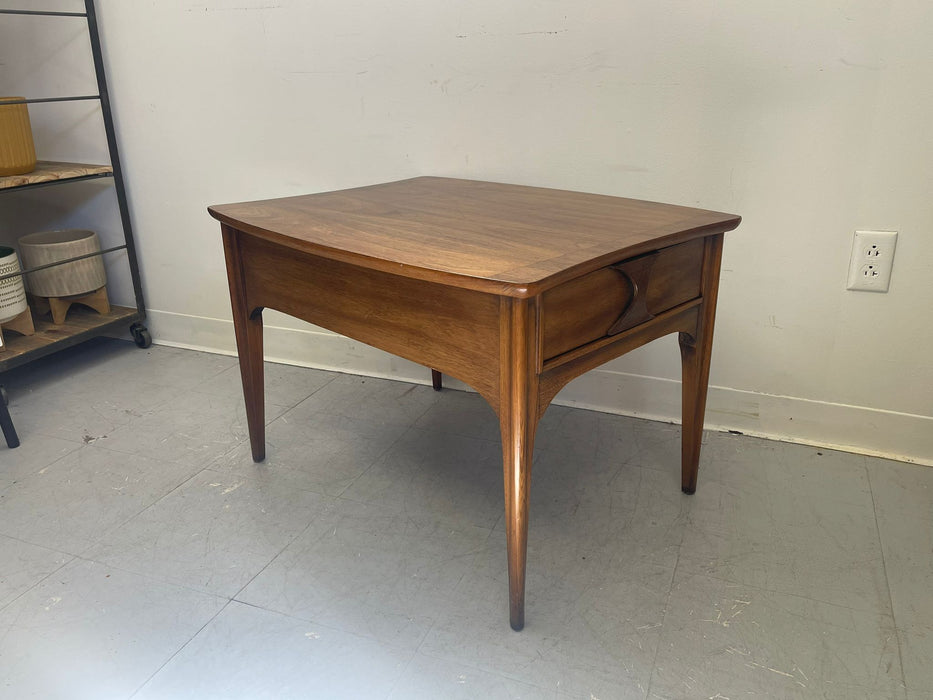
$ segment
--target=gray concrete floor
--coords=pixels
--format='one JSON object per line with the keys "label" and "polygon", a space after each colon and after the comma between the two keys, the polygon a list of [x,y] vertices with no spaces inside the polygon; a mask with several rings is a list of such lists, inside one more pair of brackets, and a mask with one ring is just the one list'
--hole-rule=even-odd
{"label": "gray concrete floor", "polygon": [[698,492],[689,498],[678,489],[679,427],[553,406],[541,422],[535,458],[528,557],[526,629],[518,634],[509,629],[500,454],[495,416],[475,394],[267,364],[268,459],[257,466],[250,459],[235,359],[162,347],[142,351],[122,341],[100,340],[4,375],[22,447],[0,450],[0,698],[669,698],[933,698],[933,469],[727,434],[706,434]]}

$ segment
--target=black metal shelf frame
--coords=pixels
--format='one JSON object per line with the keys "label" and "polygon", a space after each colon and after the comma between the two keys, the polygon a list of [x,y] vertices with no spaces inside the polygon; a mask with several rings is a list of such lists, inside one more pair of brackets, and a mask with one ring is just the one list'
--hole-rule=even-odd
{"label": "black metal shelf frame", "polygon": [[31,267],[27,269],[16,272],[8,273],[0,276],[0,282],[17,277],[21,277],[42,270],[94,257],[99,257],[107,253],[124,250],[128,247],[125,245],[111,247],[106,249],[85,254],[38,266]]}
{"label": "black metal shelf frame", "polygon": [[[24,276],[38,270],[122,250],[126,250],[134,290],[136,313],[133,317],[103,324],[91,331],[81,333],[56,341],[54,346],[39,352],[33,350],[17,357],[15,362],[4,363],[0,356],[0,371],[21,364],[103,333],[111,332],[128,321],[134,322],[131,328],[138,345],[141,337],[148,339],[148,332],[144,326],[136,322],[145,320],[145,304],[121,160],[117,143],[110,99],[104,65],[97,16],[93,0],[84,0],[85,12],[5,9],[0,10],[0,15],[17,15],[43,17],[77,17],[86,19],[99,94],[36,98],[26,98],[11,103],[34,104],[99,100],[103,119],[112,173],[100,173],[46,182],[32,183],[0,190],[3,193],[110,177],[113,181],[124,235],[124,244],[89,254],[1,276],[0,281],[18,276]],[[0,401],[0,422],[9,447],[14,447],[19,444],[4,401]]]}
{"label": "black metal shelf frame", "polygon": [[27,98],[16,100],[5,100],[3,104],[8,105],[27,104],[35,104],[61,102],[82,101],[91,101],[100,99],[100,95],[86,95],[82,96],[70,96],[62,97],[40,98]]}
{"label": "black metal shelf frame", "polygon": [[15,9],[0,9],[0,14],[19,15],[50,16],[75,17],[84,17],[88,16],[87,13],[70,12],[60,11],[27,10]]}
{"label": "black metal shelf frame", "polygon": [[[137,309],[141,318],[145,318],[145,306],[138,263],[121,162],[116,138],[109,94],[103,60],[99,30],[94,0],[84,0],[85,13],[75,12],[9,9],[0,10],[0,14],[49,17],[74,17],[85,18],[87,22],[98,90],[98,95],[22,99],[5,104],[30,104],[92,100],[100,100],[109,153],[113,174],[98,174],[57,181],[37,183],[7,189],[0,192],[13,192],[45,186],[65,184],[111,176],[114,182],[126,245],[92,254],[97,255],[123,249],[127,250]],[[18,274],[25,275],[35,270],[27,269]],[[75,259],[68,259],[55,264],[65,264]],[[0,279],[7,279],[7,274]]]}

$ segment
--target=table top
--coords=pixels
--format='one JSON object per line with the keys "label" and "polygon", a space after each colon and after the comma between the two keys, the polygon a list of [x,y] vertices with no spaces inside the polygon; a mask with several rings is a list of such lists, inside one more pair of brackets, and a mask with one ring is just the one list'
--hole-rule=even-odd
{"label": "table top", "polygon": [[735,229],[742,219],[736,215],[646,201],[551,189],[438,177],[422,177],[347,190],[209,207],[210,215],[238,230],[317,255],[406,276],[523,298],[619,260],[690,239]]}

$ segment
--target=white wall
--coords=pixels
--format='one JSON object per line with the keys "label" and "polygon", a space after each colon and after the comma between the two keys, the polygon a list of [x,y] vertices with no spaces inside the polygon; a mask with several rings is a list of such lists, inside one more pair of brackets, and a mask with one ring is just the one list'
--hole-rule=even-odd
{"label": "white wall", "polygon": [[[739,213],[745,222],[727,237],[707,424],[933,463],[933,368],[932,347],[933,169],[933,16],[924,0],[785,0],[638,0],[399,1],[215,0],[160,2],[99,0],[99,11],[154,335],[161,342],[233,351],[232,333],[218,227],[204,210],[210,204],[335,189],[426,174],[476,178],[645,198]],[[583,377],[568,387],[559,400],[612,411],[675,419],[679,410],[677,342],[668,337]],[[288,361],[426,381],[425,370],[269,312],[268,355]],[[884,295],[844,290],[851,235],[857,227],[900,231],[891,291]]]}

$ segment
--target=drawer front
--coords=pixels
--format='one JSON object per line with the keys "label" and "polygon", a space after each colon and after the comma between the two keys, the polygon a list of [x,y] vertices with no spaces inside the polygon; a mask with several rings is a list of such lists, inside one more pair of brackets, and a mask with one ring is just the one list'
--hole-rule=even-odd
{"label": "drawer front", "polygon": [[576,348],[643,323],[654,316],[700,295],[704,240],[697,239],[611,265],[544,292],[541,301],[542,340],[543,360],[548,360]]}

